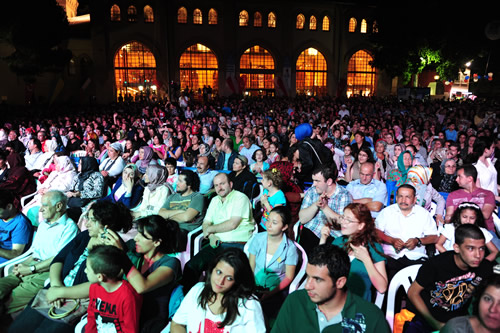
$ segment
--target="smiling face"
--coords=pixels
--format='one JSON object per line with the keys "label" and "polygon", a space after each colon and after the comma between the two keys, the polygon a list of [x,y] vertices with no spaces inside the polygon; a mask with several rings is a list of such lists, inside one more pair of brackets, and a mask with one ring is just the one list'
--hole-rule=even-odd
{"label": "smiling face", "polygon": [[223,295],[231,289],[235,283],[234,276],[234,268],[227,263],[223,261],[219,261],[213,270],[211,274],[210,280],[212,289],[214,293]]}

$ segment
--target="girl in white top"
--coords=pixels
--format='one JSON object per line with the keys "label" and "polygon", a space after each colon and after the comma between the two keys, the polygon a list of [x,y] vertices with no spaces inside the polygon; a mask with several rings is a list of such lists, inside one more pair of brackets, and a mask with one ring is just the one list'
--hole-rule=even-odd
{"label": "girl in white top", "polygon": [[188,292],[172,320],[171,327],[171,333],[195,332],[246,333],[250,332],[254,333],[267,332],[260,303],[253,295],[255,288],[255,280],[247,257],[243,251],[237,248],[228,248],[218,255],[207,271],[206,281],[198,283]]}
{"label": "girl in white top", "polygon": [[478,226],[484,234],[486,246],[490,253],[486,258],[487,260],[494,261],[498,252],[497,248],[491,241],[493,237],[490,232],[486,229],[483,215],[479,206],[474,203],[468,202],[462,202],[455,211],[450,221],[450,222],[439,228],[440,234],[439,238],[436,244],[436,249],[441,253],[451,250],[453,250],[453,245],[455,242],[455,228],[462,224],[474,224]]}
{"label": "girl in white top", "polygon": [[495,149],[494,142],[488,137],[482,137],[481,139],[477,139],[474,145],[473,152],[477,158],[477,162],[473,164],[476,168],[478,173],[477,181],[476,185],[482,188],[493,192],[497,200],[499,200],[498,186],[497,181],[497,171],[490,157],[491,157]]}

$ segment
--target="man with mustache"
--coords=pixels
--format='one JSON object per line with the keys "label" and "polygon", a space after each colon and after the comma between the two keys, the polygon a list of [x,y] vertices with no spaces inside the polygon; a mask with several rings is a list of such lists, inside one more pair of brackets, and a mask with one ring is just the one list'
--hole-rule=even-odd
{"label": "man with mustache", "polygon": [[424,208],[416,204],[416,190],[412,185],[404,184],[399,187],[396,194],[396,203],[385,208],[380,212],[375,221],[379,236],[383,244],[384,252],[388,256],[387,261],[387,269],[389,280],[393,277],[395,273],[405,267],[415,264],[422,264],[427,258],[425,245],[430,244],[435,244],[438,238],[437,233],[438,233],[436,224],[429,212]]}

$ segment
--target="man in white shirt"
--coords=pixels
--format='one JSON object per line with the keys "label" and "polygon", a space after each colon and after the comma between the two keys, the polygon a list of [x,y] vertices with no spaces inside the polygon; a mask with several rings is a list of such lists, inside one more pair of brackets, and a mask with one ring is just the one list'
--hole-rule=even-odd
{"label": "man in white shirt", "polygon": [[378,215],[375,222],[379,237],[381,239],[384,252],[388,256],[387,261],[387,269],[389,281],[396,272],[405,267],[415,264],[423,263],[427,258],[425,245],[436,243],[438,237],[436,224],[429,212],[422,207],[416,204],[416,190],[412,185],[404,184],[399,187],[396,194],[396,203],[385,208]]}
{"label": "man in white shirt", "polygon": [[28,148],[29,154],[26,154],[25,157],[26,168],[30,171],[41,171],[46,160],[46,156],[44,159],[44,154],[42,151],[42,146],[41,141],[35,138],[31,138],[28,143]]}
{"label": "man in white shirt", "polygon": [[49,268],[53,258],[60,250],[76,236],[79,230],[75,222],[66,215],[67,199],[66,195],[62,192],[58,191],[48,191],[43,195],[40,210],[44,220],[39,226],[33,242],[33,252],[26,260],[21,263],[16,265],[11,273],[7,276],[0,279],[0,300],[4,300],[7,313],[12,313],[23,309],[44,285],[45,280],[49,277]]}
{"label": "man in white shirt", "polygon": [[346,116],[350,116],[350,114],[349,110],[346,109],[346,105],[344,104],[342,104],[339,111],[338,115],[339,115],[341,119],[345,117]]}
{"label": "man in white shirt", "polygon": [[239,154],[244,156],[247,158],[248,162],[249,165],[255,162],[252,158],[253,155],[256,150],[260,149],[260,147],[254,144],[253,139],[249,136],[244,136],[242,139],[242,143],[243,143],[240,147],[240,149]]}

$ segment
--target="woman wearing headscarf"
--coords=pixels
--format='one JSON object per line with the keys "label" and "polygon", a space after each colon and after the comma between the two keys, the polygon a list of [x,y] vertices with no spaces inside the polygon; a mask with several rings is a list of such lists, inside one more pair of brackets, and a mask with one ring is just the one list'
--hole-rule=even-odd
{"label": "woman wearing headscarf", "polygon": [[433,187],[430,183],[432,172],[431,168],[420,165],[417,165],[412,167],[408,170],[406,184],[410,184],[416,188],[417,204],[429,211],[431,210],[431,204],[433,200],[437,205],[435,215],[436,223],[444,223],[444,214],[446,201]]}
{"label": "woman wearing headscarf", "polygon": [[154,152],[152,148],[148,146],[144,146],[139,149],[139,158],[135,163],[140,173],[143,174],[145,173],[148,166],[150,165],[157,164],[157,162],[154,158]]}
{"label": "woman wearing headscarf", "polygon": [[97,160],[93,157],[81,157],[78,168],[79,174],[74,179],[71,190],[65,193],[69,197],[68,204],[69,207],[83,207],[93,200],[99,199],[104,195],[105,183],[104,178],[99,171],[99,166]]}
{"label": "woman wearing headscarf", "polygon": [[388,181],[396,181],[396,187],[398,187],[406,182],[407,178],[407,174],[409,170],[413,164],[413,156],[410,151],[407,150],[399,155],[397,163],[397,168],[393,169],[388,173],[387,178]]}
{"label": "woman wearing headscarf", "polygon": [[23,197],[33,193],[36,191],[36,184],[34,179],[28,170],[25,166],[24,160],[19,154],[15,152],[11,152],[6,158],[9,165],[8,173],[8,177],[0,184],[0,189],[10,190],[14,194],[15,198],[14,203],[18,209],[21,209],[20,200]]}
{"label": "woman wearing headscarf", "polygon": [[113,142],[107,149],[107,157],[102,160],[100,164],[99,169],[101,173],[104,177],[108,186],[112,186],[116,181],[122,172],[126,164],[120,155],[121,155],[123,149],[121,144],[117,142]]}
{"label": "woman wearing headscarf", "polygon": [[459,189],[458,183],[456,181],[457,174],[456,173],[457,169],[457,165],[455,159],[444,159],[439,165],[439,172],[433,172],[431,179],[431,183],[434,188],[439,192],[443,192],[450,193],[454,191]]}
{"label": "woman wearing headscarf", "polygon": [[140,183],[140,174],[136,165],[134,164],[127,164],[123,170],[121,177],[120,176],[109,194],[101,200],[106,201],[110,201],[114,203],[121,203],[129,209],[131,209],[137,206],[141,200],[144,191],[144,187]]}
{"label": "woman wearing headscarf", "polygon": [[173,188],[166,182],[167,176],[167,172],[165,167],[158,165],[151,165],[147,167],[146,172],[143,178],[144,183],[146,184],[141,203],[133,212],[134,219],[138,219],[144,217],[157,214],[164,204],[168,196],[174,192]]}
{"label": "woman wearing headscarf", "polygon": [[260,191],[260,187],[256,177],[248,168],[248,161],[246,157],[242,155],[237,155],[233,163],[233,171],[229,174],[229,178],[233,184],[233,189],[239,191],[243,193],[251,200],[259,195]]}

